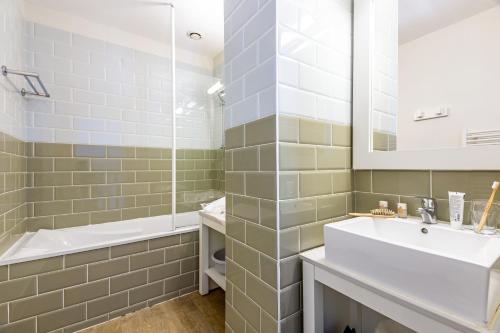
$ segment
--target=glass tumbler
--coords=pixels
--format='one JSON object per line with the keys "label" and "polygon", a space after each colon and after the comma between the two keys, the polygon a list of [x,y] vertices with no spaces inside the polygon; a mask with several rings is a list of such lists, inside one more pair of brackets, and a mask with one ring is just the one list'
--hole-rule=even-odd
{"label": "glass tumbler", "polygon": [[[500,203],[493,203],[488,216],[486,223],[480,232],[481,234],[492,235],[496,233],[497,225],[499,223]],[[475,232],[479,232],[478,229],[483,213],[487,204],[487,200],[477,200],[472,202],[471,210],[470,211],[471,223]]]}

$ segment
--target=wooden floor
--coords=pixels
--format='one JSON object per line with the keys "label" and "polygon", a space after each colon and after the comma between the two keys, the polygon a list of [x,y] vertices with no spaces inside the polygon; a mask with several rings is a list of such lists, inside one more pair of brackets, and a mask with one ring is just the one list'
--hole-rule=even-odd
{"label": "wooden floor", "polygon": [[202,296],[197,293],[192,293],[174,300],[156,305],[151,308],[141,310],[129,315],[93,327],[82,331],[79,333],[157,333],[198,332],[209,333],[224,332],[224,292],[220,289],[212,291],[209,295]]}

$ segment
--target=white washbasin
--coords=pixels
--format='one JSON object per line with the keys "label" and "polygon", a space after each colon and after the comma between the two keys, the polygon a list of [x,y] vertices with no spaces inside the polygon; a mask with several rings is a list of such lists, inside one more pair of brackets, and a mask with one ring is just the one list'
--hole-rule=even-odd
{"label": "white washbasin", "polygon": [[[500,302],[500,237],[479,235],[469,231],[460,231],[452,229],[446,225],[425,225],[416,220],[390,219],[375,219],[362,217],[325,225],[325,253],[327,261],[365,279],[394,290],[438,310],[478,323],[486,323]],[[422,232],[422,228],[426,228],[428,233]]]}

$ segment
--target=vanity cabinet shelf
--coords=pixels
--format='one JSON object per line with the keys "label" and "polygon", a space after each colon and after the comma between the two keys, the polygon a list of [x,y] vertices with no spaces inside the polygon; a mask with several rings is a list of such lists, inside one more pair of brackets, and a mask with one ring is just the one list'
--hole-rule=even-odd
{"label": "vanity cabinet shelf", "polygon": [[218,250],[224,248],[225,244],[226,223],[224,219],[202,211],[200,211],[199,214],[200,223],[199,236],[199,292],[201,295],[205,295],[218,286],[225,291],[226,289],[226,279],[225,275],[220,273],[217,269],[211,266],[212,258],[213,253]]}

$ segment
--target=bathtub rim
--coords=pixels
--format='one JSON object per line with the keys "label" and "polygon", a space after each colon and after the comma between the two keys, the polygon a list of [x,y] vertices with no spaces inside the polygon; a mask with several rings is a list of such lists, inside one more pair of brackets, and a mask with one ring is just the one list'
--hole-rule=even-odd
{"label": "bathtub rim", "polygon": [[[8,258],[8,255],[24,241],[28,240],[34,233],[26,233],[21,237],[6,251],[0,256],[0,267],[10,265],[27,262],[57,257],[100,249],[139,242],[147,240],[152,240],[169,236],[183,234],[193,232],[199,230],[199,220],[197,220],[196,225],[186,226],[181,226],[174,230],[165,231],[147,234],[126,238],[115,240],[98,243],[86,246],[82,246],[56,252],[51,252],[19,258]],[[199,216],[197,211],[178,214],[192,214],[197,217]],[[79,227],[55,229],[51,231],[66,230]],[[136,220],[134,219],[130,220],[126,220],[106,223],[117,223]],[[167,217],[171,215],[163,215]]]}

